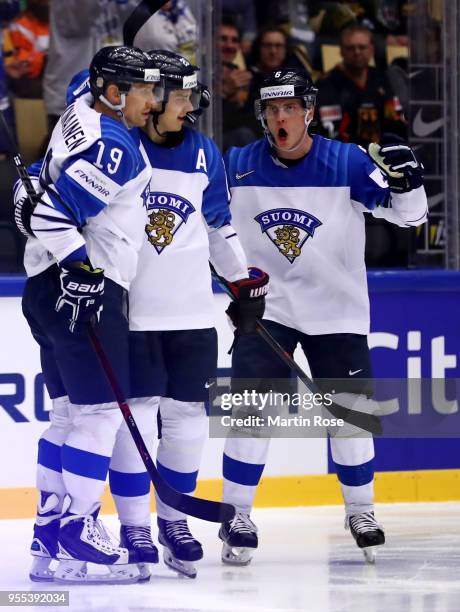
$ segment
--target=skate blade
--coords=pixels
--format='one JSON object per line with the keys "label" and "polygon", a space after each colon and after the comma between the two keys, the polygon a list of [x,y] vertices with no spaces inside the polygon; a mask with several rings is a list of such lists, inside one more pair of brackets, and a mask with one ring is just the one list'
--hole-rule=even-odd
{"label": "skate blade", "polygon": [[223,545],[222,554],[221,558],[223,563],[230,565],[239,566],[245,566],[249,565],[252,559],[252,553],[254,549],[245,547],[232,547],[225,543]]}
{"label": "skate blade", "polygon": [[377,552],[377,546],[371,546],[363,548],[362,549],[365,560],[367,564],[375,564]]}
{"label": "skate blade", "polygon": [[131,564],[114,566],[106,566],[110,571],[106,573],[90,574],[87,573],[87,563],[83,561],[66,561],[60,562],[54,574],[54,582],[61,584],[84,584],[88,585],[103,584],[133,584],[138,582],[140,577],[140,573],[136,565]]}
{"label": "skate blade", "polygon": [[38,582],[54,582],[54,571],[50,569],[50,565],[53,559],[49,557],[35,557],[33,560],[32,566],[29,573],[29,577],[31,581]]}
{"label": "skate blade", "polygon": [[180,560],[172,556],[172,555],[168,548],[164,546],[163,558],[164,562],[171,570],[175,571],[181,575],[194,579],[197,575],[197,571],[195,565],[191,562]]}
{"label": "skate blade", "polygon": [[149,564],[145,563],[138,563],[137,566],[140,575],[138,581],[141,582],[147,582],[150,580],[151,574],[149,566]]}

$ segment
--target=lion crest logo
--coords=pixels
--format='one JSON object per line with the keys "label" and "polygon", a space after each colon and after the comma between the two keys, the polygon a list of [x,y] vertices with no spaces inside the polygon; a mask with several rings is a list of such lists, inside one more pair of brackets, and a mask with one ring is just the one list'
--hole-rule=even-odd
{"label": "lion crest logo", "polygon": [[282,255],[287,258],[291,264],[300,256],[302,249],[307,239],[313,237],[316,229],[322,225],[321,221],[309,213],[300,210],[283,208],[281,209],[274,209],[261,213],[254,218],[259,224],[263,233],[265,233],[277,248]]}
{"label": "lion crest logo", "polygon": [[150,223],[146,225],[145,229],[147,234],[148,240],[157,250],[161,249],[168,245],[172,242],[176,219],[175,214],[165,209],[158,209],[151,213],[149,216]]}
{"label": "lion crest logo", "polygon": [[189,201],[179,195],[162,192],[150,192],[148,198],[147,209],[149,213],[149,223],[146,224],[145,229],[148,241],[160,255],[166,247],[172,243],[175,235],[184,222],[185,224],[189,217],[195,210],[194,206]]}
{"label": "lion crest logo", "polygon": [[294,226],[285,225],[275,230],[276,239],[274,241],[275,245],[279,248],[280,252],[285,256],[295,258],[301,254],[301,250],[298,245],[300,237],[300,230]]}

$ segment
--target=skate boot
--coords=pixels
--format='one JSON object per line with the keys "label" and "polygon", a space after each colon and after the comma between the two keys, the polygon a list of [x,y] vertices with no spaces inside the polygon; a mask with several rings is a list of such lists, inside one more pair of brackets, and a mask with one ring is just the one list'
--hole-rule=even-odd
{"label": "skate boot", "polygon": [[125,548],[129,551],[133,551],[137,553],[139,561],[137,565],[141,576],[139,581],[148,581],[150,578],[150,572],[148,564],[153,563],[158,563],[158,550],[152,541],[150,526],[146,527],[130,526],[122,525],[120,529],[120,546]]}
{"label": "skate boot", "polygon": [[37,514],[34,526],[33,540],[31,546],[31,553],[34,558],[29,576],[32,581],[41,582],[52,582],[54,578],[54,571],[50,569],[50,565],[53,559],[56,559],[58,534],[59,530],[59,521],[62,512],[55,509],[60,506],[60,498],[54,493],[41,491],[37,509]]}
{"label": "skate boot", "polygon": [[234,518],[230,521],[223,523],[219,531],[219,537],[223,542],[222,557],[222,561],[227,564],[244,566],[249,564],[251,560],[253,550],[258,547],[258,543],[257,528],[250,518],[248,514],[237,512]]}
{"label": "skate boot", "polygon": [[[101,521],[95,518],[99,508],[92,514],[82,515],[64,514],[60,522],[57,557],[60,561],[54,575],[55,582],[70,584],[80,583],[89,584],[128,584],[140,581],[140,573],[134,564],[138,562],[138,557],[136,552],[119,547],[104,527]],[[109,573],[87,574],[87,562],[108,566]]]}
{"label": "skate boot", "polygon": [[385,544],[385,537],[383,529],[376,521],[374,516],[374,512],[370,511],[345,517],[345,529],[350,528],[351,533],[357,544],[363,551],[366,562],[371,563],[375,563],[376,547]]}
{"label": "skate boot", "polygon": [[163,558],[166,565],[181,574],[194,579],[198,573],[193,562],[202,559],[203,555],[202,546],[190,533],[186,519],[175,521],[170,521],[162,519],[158,517],[159,537],[159,543],[163,545],[164,549]]}

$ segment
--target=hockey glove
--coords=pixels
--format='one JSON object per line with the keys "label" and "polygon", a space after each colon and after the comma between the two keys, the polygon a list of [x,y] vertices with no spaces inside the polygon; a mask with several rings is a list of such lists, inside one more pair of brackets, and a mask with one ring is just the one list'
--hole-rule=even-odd
{"label": "hockey glove", "polygon": [[269,278],[268,274],[258,268],[252,267],[248,269],[249,278],[240,280],[232,283],[227,284],[235,300],[231,302],[226,312],[236,329],[237,333],[246,334],[255,332],[256,328],[256,322],[263,317],[265,306],[265,295],[267,294]]}
{"label": "hockey glove", "polygon": [[61,265],[60,281],[61,287],[61,294],[58,299],[56,305],[56,311],[66,318],[69,322],[69,330],[73,333],[80,330],[82,325],[92,320],[98,320],[102,309],[102,298],[104,291],[104,277],[103,270],[99,268],[92,270],[89,265],[81,262],[73,264]]}
{"label": "hockey glove", "polygon": [[417,159],[413,150],[404,140],[396,136],[391,136],[391,142],[386,142],[382,141],[383,144],[371,143],[368,148],[368,154],[384,174],[387,178],[390,189],[390,191],[397,193],[406,193],[423,185],[423,175],[424,167]]}
{"label": "hockey glove", "polygon": [[28,193],[24,183],[18,182],[16,183],[14,191],[14,220],[20,232],[28,238],[34,235],[31,229],[31,218],[34,210],[37,204],[40,200],[38,193],[33,193],[33,191],[40,191],[40,185],[38,177],[32,176],[26,178],[30,180],[31,188]]}

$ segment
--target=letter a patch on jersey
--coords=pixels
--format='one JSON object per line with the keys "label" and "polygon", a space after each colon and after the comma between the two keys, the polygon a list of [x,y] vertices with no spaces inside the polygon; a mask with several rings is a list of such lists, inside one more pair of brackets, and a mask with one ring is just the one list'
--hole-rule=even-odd
{"label": "letter a patch on jersey", "polygon": [[147,201],[147,209],[149,212],[149,223],[146,225],[145,230],[149,243],[154,247],[158,254],[161,254],[164,248],[172,243],[174,236],[183,223],[187,222],[188,218],[195,210],[194,206],[187,200],[181,196],[164,192],[150,192]]}
{"label": "letter a patch on jersey", "polygon": [[256,216],[255,219],[259,224],[263,233],[267,235],[283,256],[284,255],[292,264],[301,253],[303,246],[308,238],[313,237],[316,229],[323,223],[312,215],[304,211],[293,209],[281,208],[279,209],[272,209]]}

